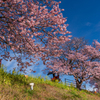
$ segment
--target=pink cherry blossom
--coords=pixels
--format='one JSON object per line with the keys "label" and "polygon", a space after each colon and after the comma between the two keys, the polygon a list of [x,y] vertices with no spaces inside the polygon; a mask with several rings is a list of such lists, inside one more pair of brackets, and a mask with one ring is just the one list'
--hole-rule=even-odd
{"label": "pink cherry blossom", "polygon": [[[59,48],[59,45],[66,42],[69,41],[69,36],[67,35],[71,32],[68,32],[67,28],[67,24],[65,24],[67,20],[64,18],[60,8],[59,7],[59,3],[61,3],[62,2],[57,2],[53,0],[46,0],[42,3],[40,4],[38,1],[34,2],[34,0],[6,0],[5,2],[2,0],[0,0],[0,10],[1,8],[0,15],[0,39],[1,41],[0,46],[3,51],[5,51],[3,55],[0,55],[0,57],[6,60],[6,57],[8,60],[8,58],[12,60],[13,59],[17,61],[19,66],[21,66],[20,71],[26,71],[22,68],[29,66],[31,62],[34,64],[36,60],[40,60],[37,58],[41,57],[41,59],[46,59],[46,58],[50,53],[53,48],[54,51],[54,55],[51,54],[51,56],[53,56],[57,57],[61,55],[61,48]],[[13,52],[17,54],[17,56],[11,56],[10,54],[8,55],[6,54],[7,50],[5,49],[10,48]],[[33,58],[30,62],[26,63],[22,61],[22,59],[21,55],[22,53],[25,59],[27,57],[28,59]],[[38,43],[40,43],[45,46],[40,46],[40,44]],[[52,48],[50,51],[49,47],[53,47]],[[54,45],[54,44],[58,44],[58,45]],[[25,65],[22,64],[24,63]],[[59,33],[59,37],[58,35]]]}

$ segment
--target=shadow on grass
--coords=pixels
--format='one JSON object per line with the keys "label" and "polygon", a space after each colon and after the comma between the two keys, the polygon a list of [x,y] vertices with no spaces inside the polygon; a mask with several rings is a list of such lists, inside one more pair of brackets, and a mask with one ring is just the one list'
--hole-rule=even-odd
{"label": "shadow on grass", "polygon": [[69,91],[69,92],[72,96],[74,98],[81,98],[81,96],[77,94],[73,91]]}
{"label": "shadow on grass", "polygon": [[45,97],[46,100],[58,100],[54,98],[52,97],[48,97],[50,98]]}

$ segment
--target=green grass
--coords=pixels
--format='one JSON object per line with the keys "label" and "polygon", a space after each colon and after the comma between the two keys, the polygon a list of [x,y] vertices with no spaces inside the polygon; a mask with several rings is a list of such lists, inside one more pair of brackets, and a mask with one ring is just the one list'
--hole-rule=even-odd
{"label": "green grass", "polygon": [[[32,76],[28,76],[28,78],[25,78],[25,76],[16,72],[15,73],[14,69],[12,75],[11,73],[7,73],[5,69],[2,68],[4,68],[3,64],[2,67],[0,69],[0,100],[100,100],[100,94],[94,94],[86,90],[81,90],[81,91],[74,87],[73,85],[69,86],[66,85],[62,83],[54,82],[51,81],[47,79],[47,75],[45,78],[45,79],[40,76],[35,76],[37,77]],[[35,84],[32,91],[31,89],[30,91],[30,88],[29,83],[33,83],[32,82]]]}

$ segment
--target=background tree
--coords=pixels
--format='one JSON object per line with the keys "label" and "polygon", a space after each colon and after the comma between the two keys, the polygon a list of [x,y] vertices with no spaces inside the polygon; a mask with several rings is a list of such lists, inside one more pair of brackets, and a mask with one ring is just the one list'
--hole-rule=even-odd
{"label": "background tree", "polygon": [[100,93],[100,77],[99,79],[95,77],[91,77],[93,78],[90,78],[89,82],[91,87],[95,86],[94,87],[94,90],[95,88],[97,92]]}
{"label": "background tree", "polygon": [[[5,53],[2,55],[0,55],[1,58],[5,60],[11,59],[10,60],[10,61],[14,59],[15,60],[18,62],[18,66],[21,66],[20,71],[22,71],[25,73],[27,66],[31,66],[30,62],[31,63],[35,63],[40,59],[42,58],[43,59],[47,56],[50,51],[49,50],[47,47],[48,44],[52,46],[52,48],[56,48],[54,44],[55,43],[63,43],[70,40],[67,34],[69,33],[66,28],[69,25],[65,24],[66,20],[66,18],[63,18],[61,11],[63,11],[64,10],[59,8],[59,3],[62,3],[60,2],[52,1],[48,3],[50,4],[51,8],[47,7],[47,5],[42,3],[42,6],[38,1],[34,0],[0,0],[0,50],[1,51],[0,53]],[[31,61],[29,62],[27,61],[23,62],[22,59],[22,55],[26,60],[28,59]],[[11,56],[9,50],[12,51],[15,55],[16,56]],[[61,51],[60,48],[58,53]],[[48,0],[45,1],[48,2]]]}
{"label": "background tree", "polygon": [[[91,87],[93,87],[93,85],[95,89],[96,88],[98,93],[100,93],[100,68],[98,67],[94,73],[94,76],[90,78],[89,82]],[[94,47],[98,50],[100,51],[100,43],[96,41],[95,40],[96,44],[94,44]],[[100,56],[100,54],[98,52],[95,52],[94,51],[95,58],[93,58],[93,59],[97,58],[96,55],[98,53],[98,57]],[[98,61],[99,63],[99,60]]]}
{"label": "background tree", "polygon": [[[100,62],[99,64],[100,57],[100,53],[96,46],[89,46],[85,44],[87,44],[87,40],[86,42],[83,38],[78,39],[80,38],[75,38],[73,39],[66,44],[66,43],[62,45],[62,49],[63,49],[61,56],[57,57],[53,58],[55,59],[50,59],[50,63],[49,61],[45,63],[48,66],[46,67],[53,69],[51,70],[55,70],[59,73],[65,74],[68,75],[72,75],[75,79],[76,83],[76,87],[79,89],[81,89],[81,86],[83,82],[88,80],[92,77],[94,76],[97,71],[97,67],[99,70],[100,66]],[[95,40],[95,44],[97,43]]]}

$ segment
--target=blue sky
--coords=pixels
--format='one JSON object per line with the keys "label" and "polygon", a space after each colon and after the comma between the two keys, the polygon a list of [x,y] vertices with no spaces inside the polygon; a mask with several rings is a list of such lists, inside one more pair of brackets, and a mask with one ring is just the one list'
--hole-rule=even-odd
{"label": "blue sky", "polygon": [[85,40],[86,38],[89,42],[89,44],[92,44],[93,40],[96,39],[100,42],[99,40],[100,36],[100,12],[99,14],[100,10],[100,0],[62,0],[62,3],[60,4],[60,8],[64,8],[66,10],[63,13],[64,17],[67,17],[67,22],[69,25],[67,29],[72,32],[72,36],[75,37],[85,37]]}
{"label": "blue sky", "polygon": [[[62,4],[61,2],[60,7],[61,8],[66,10],[62,12],[64,17],[67,17],[67,20],[66,24],[70,24],[69,25],[67,29],[73,33],[70,34],[74,37],[83,37],[87,40],[88,40],[90,46],[92,44],[93,40],[98,40],[100,43],[99,37],[100,39],[100,1],[98,0],[93,1],[95,0],[62,0]],[[42,75],[40,76],[45,77],[45,74],[40,70],[42,70],[47,67],[44,65],[43,64],[41,60],[40,63],[37,67],[37,65],[31,65],[33,66],[29,67],[29,69],[31,68],[37,71],[35,72],[37,73],[33,74],[34,76],[38,75]],[[9,61],[2,60],[2,64],[4,64],[7,68],[7,72],[9,72],[9,70],[13,70],[14,67],[17,67],[17,62],[13,60],[11,62]],[[62,80],[64,83],[64,79],[67,78],[67,79],[74,80],[74,78],[70,76],[68,76],[64,75],[66,76],[61,76]],[[86,86],[87,90],[92,90],[92,88],[88,86],[90,85],[88,83]],[[29,73],[28,71],[27,75],[31,75],[30,71]],[[11,55],[13,55],[12,53],[11,51]]]}

